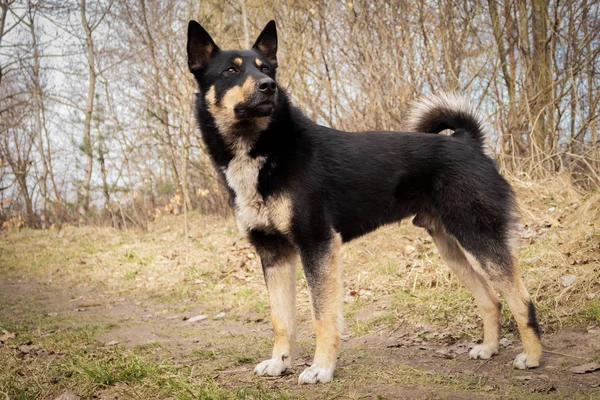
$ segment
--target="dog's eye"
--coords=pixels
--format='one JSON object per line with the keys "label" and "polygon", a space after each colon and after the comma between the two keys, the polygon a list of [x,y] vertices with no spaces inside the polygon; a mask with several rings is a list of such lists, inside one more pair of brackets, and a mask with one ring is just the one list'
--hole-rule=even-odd
{"label": "dog's eye", "polygon": [[227,72],[232,73],[238,73],[239,71],[234,67],[230,67],[227,71]]}
{"label": "dog's eye", "polygon": [[268,67],[264,66],[261,69],[262,72],[265,73],[265,74],[270,72],[270,69]]}

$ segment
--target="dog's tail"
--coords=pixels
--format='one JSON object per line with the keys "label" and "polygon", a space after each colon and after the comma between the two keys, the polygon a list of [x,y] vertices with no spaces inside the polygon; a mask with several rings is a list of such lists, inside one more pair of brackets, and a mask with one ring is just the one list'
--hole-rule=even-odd
{"label": "dog's tail", "polygon": [[487,143],[489,133],[487,124],[470,102],[458,95],[454,94],[442,94],[425,97],[418,101],[412,109],[407,124],[408,131],[428,133],[438,133],[449,128],[454,131],[453,137],[462,138],[470,138],[484,152],[489,155],[490,153]]}

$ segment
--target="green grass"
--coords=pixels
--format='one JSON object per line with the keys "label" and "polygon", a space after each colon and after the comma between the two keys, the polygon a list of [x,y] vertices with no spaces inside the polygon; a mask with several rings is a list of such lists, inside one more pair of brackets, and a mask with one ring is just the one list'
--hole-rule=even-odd
{"label": "green grass", "polygon": [[147,363],[139,358],[135,357],[127,357],[125,358],[114,358],[104,359],[100,361],[92,361],[81,367],[82,372],[98,384],[107,386],[119,383],[141,382],[146,377],[152,375],[156,365]]}
{"label": "green grass", "polygon": [[[30,292],[13,298],[0,292],[0,327],[18,335],[0,348],[0,393],[12,399],[55,398],[68,387],[84,398],[101,397],[199,399],[342,399],[420,397],[401,390],[416,387],[457,398],[466,392],[483,397],[489,394],[505,398],[555,398],[597,396],[599,390],[577,393],[561,387],[551,394],[534,393],[503,366],[481,375],[465,358],[422,365],[419,351],[408,355],[376,344],[364,346],[363,337],[375,333],[386,336],[402,322],[431,345],[442,345],[426,332],[447,332],[458,340],[466,335],[481,337],[481,322],[470,294],[443,265],[426,234],[407,225],[391,225],[344,246],[342,253],[345,288],[344,313],[351,343],[343,342],[339,373],[332,384],[306,388],[295,384],[303,362],[310,360],[314,349],[306,284],[301,268],[298,273],[298,315],[300,336],[294,375],[273,380],[251,376],[252,367],[269,356],[273,342],[270,324],[254,321],[269,319],[268,300],[258,257],[247,257],[254,252],[236,230],[233,220],[218,220],[192,213],[190,254],[181,238],[181,220],[169,217],[146,232],[91,228],[71,228],[58,232],[24,231],[5,234],[0,252],[0,272],[7,281],[31,283]],[[597,292],[597,253],[588,253],[570,258],[593,260],[584,265],[570,265],[550,234],[521,249],[520,258],[531,259],[522,268],[528,288],[539,297],[537,305],[545,330],[555,330],[565,326],[585,327],[600,323],[600,297],[588,301],[586,293]],[[151,344],[127,345],[125,338],[118,346],[106,346],[103,338],[114,330],[134,328],[141,316],[134,313],[112,318],[109,309],[122,301],[154,315],[161,328]],[[53,317],[48,315],[45,292],[73,295],[57,304],[65,309]],[[224,319],[182,325],[181,317],[192,312],[212,316],[225,310]],[[578,276],[577,286],[563,293],[559,277],[570,272]],[[516,333],[516,325],[506,306],[502,310],[503,332]],[[24,357],[15,346],[30,342],[44,350]],[[76,312],[79,294],[86,298],[80,301],[99,304],[91,312]],[[499,378],[501,385],[486,381]],[[361,292],[350,296],[350,290]]]}
{"label": "green grass", "polygon": [[587,322],[591,324],[596,324],[600,326],[600,298],[597,298],[590,302],[584,310],[582,310],[580,314],[583,319]]}
{"label": "green grass", "polygon": [[[36,323],[26,320],[24,325],[19,328],[17,344],[31,341],[42,349],[37,354],[23,358],[16,349],[8,347],[0,348],[0,392],[12,399],[28,399],[58,395],[66,388],[70,388],[81,396],[88,397],[102,393],[111,393],[116,390],[125,398],[158,398],[170,397],[180,399],[269,399],[288,398],[285,391],[274,389],[264,390],[259,383],[250,383],[234,389],[222,387],[210,378],[214,373],[204,370],[201,362],[194,365],[176,365],[165,359],[155,360],[151,350],[162,348],[160,344],[154,343],[136,346],[130,349],[120,346],[104,346],[95,340],[97,336],[115,325],[88,325],[77,328],[60,330],[54,333],[43,334],[51,325],[38,325],[39,333],[30,329]],[[227,351],[229,362],[222,369],[255,362],[256,358],[244,354],[230,343]],[[220,352],[197,350],[191,356],[215,360]],[[15,329],[14,325],[3,322],[1,327]],[[249,349],[241,349],[247,353]],[[25,330],[31,334],[25,335]]]}
{"label": "green grass", "polygon": [[197,357],[203,359],[213,360],[217,358],[219,356],[219,352],[214,350],[202,349],[197,349],[191,352],[192,356]]}

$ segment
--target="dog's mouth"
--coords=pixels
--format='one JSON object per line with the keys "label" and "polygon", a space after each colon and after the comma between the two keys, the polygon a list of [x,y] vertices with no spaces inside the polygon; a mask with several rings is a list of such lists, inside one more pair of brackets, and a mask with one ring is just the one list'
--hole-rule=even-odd
{"label": "dog's mouth", "polygon": [[273,99],[269,99],[258,102],[253,102],[249,104],[240,104],[235,107],[234,111],[236,118],[242,120],[263,117],[267,117],[271,115],[275,109],[275,103]]}

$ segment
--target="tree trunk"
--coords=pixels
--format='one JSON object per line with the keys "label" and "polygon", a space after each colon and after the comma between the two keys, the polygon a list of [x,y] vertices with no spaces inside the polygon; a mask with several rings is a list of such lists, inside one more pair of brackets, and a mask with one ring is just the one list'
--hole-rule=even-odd
{"label": "tree trunk", "polygon": [[[1,46],[2,39],[4,32],[6,17],[8,10],[9,3],[6,1],[0,1],[0,44]],[[0,64],[0,85],[2,81],[3,72],[2,71],[2,67]]]}
{"label": "tree trunk", "polygon": [[81,188],[81,196],[79,200],[79,224],[82,225],[89,209],[90,199],[90,191],[93,163],[93,150],[91,132],[91,124],[94,105],[94,99],[96,78],[94,45],[92,37],[92,31],[87,19],[86,12],[86,0],[81,0],[81,20],[86,36],[86,46],[88,62],[88,71],[89,75],[87,101],[86,104],[82,146],[85,157],[84,177]]}
{"label": "tree trunk", "polygon": [[509,110],[507,131],[509,137],[512,136],[512,140],[503,137],[502,143],[505,151],[512,152],[510,148],[513,142],[517,140],[515,133],[517,129],[517,124],[514,122],[517,115],[515,104],[515,85],[509,70],[509,68],[506,57],[506,50],[504,44],[504,35],[501,29],[500,21],[498,15],[496,5],[496,0],[488,0],[488,6],[492,24],[493,34],[497,45],[499,60],[500,58],[502,72],[506,87],[509,99]]}
{"label": "tree trunk", "polygon": [[[590,57],[592,53],[591,41],[589,39],[586,44],[586,53],[589,58],[587,72],[588,117],[590,134],[590,144],[592,147],[597,149],[600,143],[598,141],[598,120],[596,117],[596,111],[598,104],[598,83],[595,81],[597,64],[597,59],[593,57]],[[584,11],[582,18],[585,22],[588,19],[589,7],[586,0],[584,0],[582,7]],[[589,33],[588,25],[584,23],[584,37],[588,37]],[[596,163],[600,163],[598,160]]]}
{"label": "tree trunk", "polygon": [[34,130],[34,136],[38,141],[38,150],[40,155],[41,165],[41,169],[39,178],[40,192],[42,200],[42,209],[40,214],[41,228],[46,230],[47,224],[47,204],[48,196],[47,189],[48,167],[44,145],[44,139],[42,113],[42,90],[40,80],[40,67],[37,40],[35,33],[34,16],[33,11],[29,8],[29,28],[32,40],[32,46],[33,52],[32,59],[33,63],[32,67],[33,91]]}
{"label": "tree trunk", "polygon": [[31,196],[28,189],[26,179],[27,179],[26,166],[23,166],[23,168],[19,168],[19,170],[15,172],[15,176],[25,203],[27,218],[27,226],[30,227],[34,226],[35,222],[35,216]]}
{"label": "tree trunk", "polygon": [[446,66],[446,86],[451,91],[459,90],[460,63],[459,59],[460,55],[458,54],[456,42],[457,35],[455,29],[455,20],[458,19],[454,10],[456,6],[451,0],[443,0],[443,4],[438,4],[445,14],[441,21],[442,35],[442,41]]}
{"label": "tree trunk", "polygon": [[241,7],[244,32],[244,48],[249,50],[250,46],[250,39],[248,26],[247,13],[246,3],[245,0],[239,0]]}
{"label": "tree trunk", "polygon": [[[0,158],[7,162],[10,167],[12,172],[19,187],[19,190],[24,201],[26,210],[27,226],[31,227],[35,225],[35,215],[30,190],[27,185],[28,169],[31,163],[31,152],[33,144],[33,138],[26,136],[28,133],[20,133],[14,135],[15,142],[15,146],[12,150],[7,137],[5,135],[3,145],[0,149]],[[18,134],[25,134],[23,137],[31,140],[25,140],[21,146],[19,146]]]}
{"label": "tree trunk", "polygon": [[153,101],[148,105],[148,109],[152,109],[152,107],[156,107],[156,111],[153,111],[159,121],[164,127],[164,137],[162,141],[167,143],[167,148],[173,179],[179,190],[183,192],[180,175],[177,165],[178,163],[176,144],[174,144],[171,137],[169,109],[167,107],[164,100],[167,96],[163,95],[164,90],[161,88],[160,64],[156,54],[154,37],[151,32],[148,17],[145,0],[141,0],[142,21],[144,25],[144,29],[148,44],[148,48],[155,78],[153,84]]}
{"label": "tree trunk", "polygon": [[[524,78],[525,94],[522,103],[527,112],[529,122],[528,126],[528,130],[532,128],[534,123],[534,118],[533,105],[535,94],[534,81],[529,36],[529,15],[527,5],[527,0],[519,0],[518,6],[519,24],[519,33],[518,37],[519,41],[519,49],[521,57],[523,74]],[[530,140],[529,145],[532,146],[534,140]],[[532,138],[529,134],[527,138]]]}
{"label": "tree trunk", "polygon": [[188,214],[188,209],[191,209],[188,184],[188,172],[189,150],[189,134],[182,132],[183,139],[183,143],[181,155],[181,173],[182,179],[181,186],[183,190],[183,199],[184,225],[184,229],[186,248],[186,262],[188,262],[189,252],[189,237]]}
{"label": "tree trunk", "polygon": [[550,106],[551,65],[548,44],[548,26],[547,22],[548,12],[548,2],[545,0],[532,0],[532,27],[533,49],[533,70],[535,86],[535,97],[533,113],[534,121],[534,137],[538,150],[544,152],[552,150],[552,142],[548,116],[553,110],[549,110]]}
{"label": "tree trunk", "polygon": [[110,212],[110,186],[108,185],[106,164],[105,161],[106,148],[104,144],[104,140],[101,138],[98,148],[98,157],[100,165],[100,173],[101,171],[103,193],[105,200],[105,209]]}

